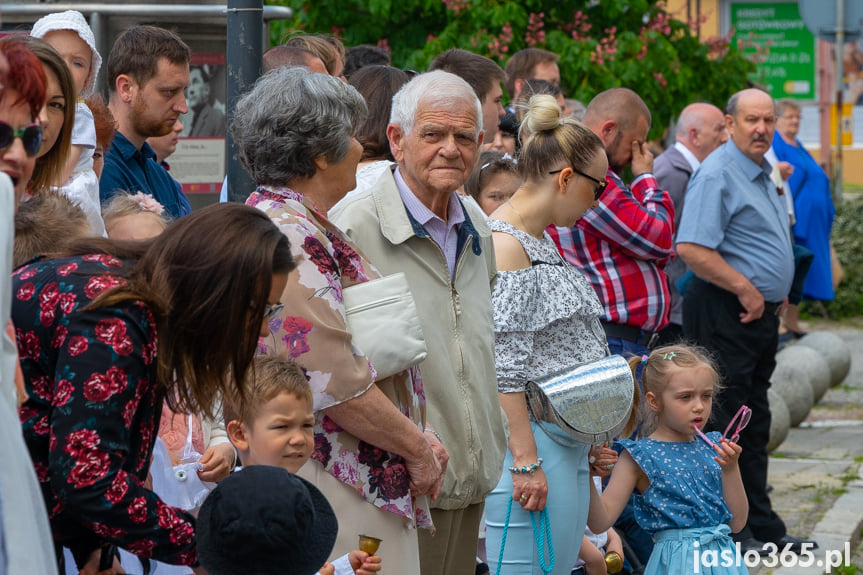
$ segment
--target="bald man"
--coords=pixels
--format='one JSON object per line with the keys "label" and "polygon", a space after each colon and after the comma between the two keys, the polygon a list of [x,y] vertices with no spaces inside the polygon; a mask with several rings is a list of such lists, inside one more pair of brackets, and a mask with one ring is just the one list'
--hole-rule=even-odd
{"label": "bald man", "polygon": [[740,434],[739,469],[749,505],[748,523],[735,539],[741,542],[742,551],[757,550],[766,554],[765,542],[799,553],[818,546],[787,534],[784,522],[773,510],[766,489],[768,460],[766,447],[769,437],[771,417],[767,397],[777,349],[779,316],[792,283],[794,264],[786,203],[770,177],[772,166],[763,158],[770,148],[776,120],[773,100],[766,92],[751,88],[734,94],[728,102],[725,120],[730,139],[707,157],[690,181],[677,235],[677,252],[696,275],[688,287],[683,308],[683,335],[710,350],[718,365],[724,387],[713,407],[711,429],[723,431],[743,404],[753,410],[749,424]]}
{"label": "bald man", "polygon": [[[724,116],[720,109],[710,103],[693,103],[684,108],[677,121],[675,144],[655,159],[654,165],[656,179],[662,189],[668,191],[673,201],[675,210],[674,229],[677,230],[684,203],[685,194],[690,178],[707,156],[728,139]],[[675,282],[686,273],[687,269],[681,258],[676,257],[664,268],[668,277],[672,304],[668,325],[660,331],[659,344],[673,343],[682,337],[682,315],[683,297],[677,289]]]}
{"label": "bald man", "polygon": [[[611,353],[630,353],[640,356],[647,353],[658,331],[667,324],[670,307],[667,278],[662,268],[673,253],[672,240],[674,209],[670,195],[661,189],[653,175],[653,157],[645,144],[652,116],[644,102],[634,91],[624,88],[614,88],[599,94],[589,103],[582,122],[600,138],[605,146],[609,167],[606,177],[607,188],[599,198],[599,207],[587,211],[574,227],[549,229],[564,258],[584,272],[604,306],[603,323]],[[620,175],[630,165],[634,178],[629,187],[625,184]]]}

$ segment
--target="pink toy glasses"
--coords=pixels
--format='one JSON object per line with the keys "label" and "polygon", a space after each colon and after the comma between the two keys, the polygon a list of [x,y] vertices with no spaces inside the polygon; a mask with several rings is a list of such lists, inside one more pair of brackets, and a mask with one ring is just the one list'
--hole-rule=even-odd
{"label": "pink toy glasses", "polygon": [[[736,443],[739,441],[740,433],[748,424],[751,418],[752,410],[743,404],[728,424],[722,437],[730,442]],[[714,448],[715,444],[701,431],[697,425],[693,424],[696,434],[705,442],[710,446]],[[729,438],[729,432],[734,428],[734,432]]]}

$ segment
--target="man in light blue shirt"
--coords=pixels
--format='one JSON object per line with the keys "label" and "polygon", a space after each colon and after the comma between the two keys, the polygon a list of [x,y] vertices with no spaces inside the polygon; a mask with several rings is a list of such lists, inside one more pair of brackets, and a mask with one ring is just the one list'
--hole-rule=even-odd
{"label": "man in light blue shirt", "polygon": [[689,183],[677,238],[677,253],[697,276],[687,290],[683,311],[683,336],[713,351],[725,387],[713,407],[713,428],[723,431],[742,405],[748,405],[753,411],[749,424],[739,436],[743,448],[738,464],[750,507],[746,527],[735,537],[745,550],[753,549],[764,553],[765,542],[800,553],[803,543],[810,549],[818,546],[787,534],[783,520],[773,511],[766,489],[770,413],[767,397],[777,349],[779,316],[791,285],[794,267],[786,204],[770,177],[772,166],[763,158],[771,145],[775,122],[774,104],[771,96],[757,89],[746,89],[731,97],[725,118],[730,140],[705,159]]}

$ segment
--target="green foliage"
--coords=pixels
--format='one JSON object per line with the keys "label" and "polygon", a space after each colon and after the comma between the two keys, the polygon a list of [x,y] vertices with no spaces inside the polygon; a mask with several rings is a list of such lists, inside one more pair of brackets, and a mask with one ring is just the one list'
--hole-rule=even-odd
{"label": "green foliage", "polygon": [[846,318],[863,316],[863,250],[859,249],[863,241],[863,200],[847,200],[838,205],[831,236],[831,240],[845,272],[844,279],[836,291],[834,301],[823,304],[819,302],[804,302],[801,311],[813,315],[822,315],[835,320]]}
{"label": "green foliage", "polygon": [[510,55],[526,46],[546,49],[559,54],[564,94],[585,102],[604,89],[620,86],[630,87],[640,94],[654,114],[650,137],[657,138],[684,106],[694,101],[708,101],[722,108],[731,94],[746,86],[747,75],[755,69],[725,38],[713,38],[703,42],[694,34],[699,22],[689,24],[671,18],[658,0],[524,0],[518,3],[499,0],[267,0],[271,3],[287,5],[295,10],[295,20],[272,25],[271,41],[277,44],[288,31],[337,33],[347,45],[385,43],[390,48],[394,65],[423,71],[437,54],[454,46],[485,55],[504,65]]}

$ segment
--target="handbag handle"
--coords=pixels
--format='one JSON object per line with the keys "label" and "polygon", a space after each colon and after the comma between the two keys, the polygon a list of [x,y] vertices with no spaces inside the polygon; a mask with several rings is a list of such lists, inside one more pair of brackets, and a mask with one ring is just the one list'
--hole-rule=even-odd
{"label": "handbag handle", "polygon": [[[540,526],[542,530],[538,529],[533,510],[529,512],[539,558],[539,565],[543,573],[547,575],[553,571],[555,564],[555,557],[552,543],[550,523],[546,506],[543,510],[539,512],[540,518]],[[509,500],[496,571],[496,575],[500,574],[511,513],[513,501],[512,495]],[[546,539],[548,544],[549,560],[548,566],[545,563],[544,551]]]}

